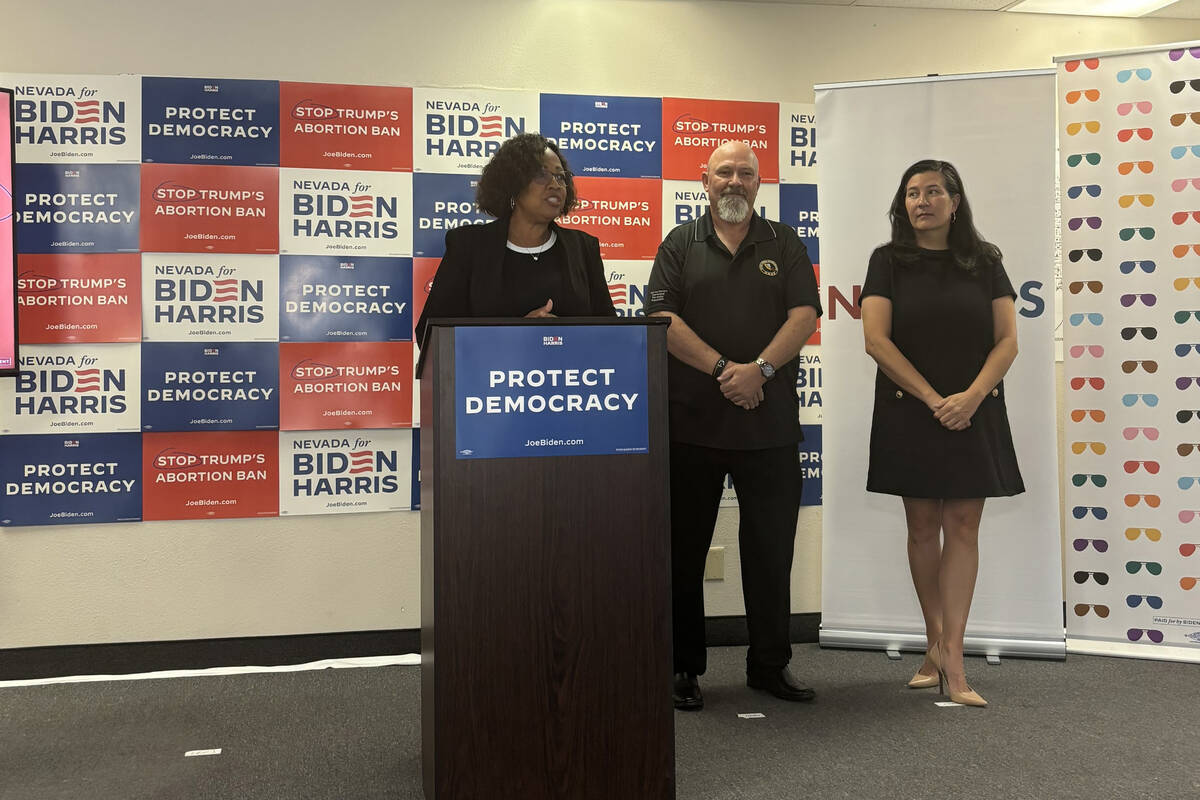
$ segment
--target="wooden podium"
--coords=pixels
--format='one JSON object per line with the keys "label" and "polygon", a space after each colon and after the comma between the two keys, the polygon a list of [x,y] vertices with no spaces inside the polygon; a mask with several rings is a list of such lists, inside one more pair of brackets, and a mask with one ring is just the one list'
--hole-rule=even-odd
{"label": "wooden podium", "polygon": [[[541,320],[507,319],[432,320],[418,368],[421,401],[422,761],[426,800],[567,800],[664,800],[675,797],[673,708],[671,700],[670,544],[665,320],[658,318],[561,318]],[[569,333],[560,339],[587,337],[605,346],[623,328],[621,348],[633,325],[644,328],[649,448],[640,453],[469,458],[456,451],[456,417],[464,405],[456,384],[456,335],[466,347],[465,328],[522,328],[538,336],[552,327]]]}

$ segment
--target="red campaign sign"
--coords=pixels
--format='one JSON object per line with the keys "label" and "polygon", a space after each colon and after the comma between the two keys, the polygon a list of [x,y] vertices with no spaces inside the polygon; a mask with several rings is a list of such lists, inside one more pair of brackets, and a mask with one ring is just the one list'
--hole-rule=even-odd
{"label": "red campaign sign", "polygon": [[143,164],[141,168],[141,248],[143,252],[277,253],[279,249],[279,230],[278,169],[266,167]]}
{"label": "red campaign sign", "polygon": [[322,430],[406,428],[412,426],[413,346],[412,342],[325,342],[321,343],[281,343],[279,380],[280,394],[280,430]]}
{"label": "red campaign sign", "polygon": [[145,433],[142,438],[143,462],[143,520],[161,520],[228,518],[279,516],[278,432],[274,431],[210,432]]}
{"label": "red campaign sign", "polygon": [[761,181],[769,183],[779,182],[778,123],[779,108],[778,103],[662,98],[662,167],[664,180],[698,180],[714,150],[727,141],[736,140],[748,142],[759,159]]}
{"label": "red campaign sign", "polygon": [[412,88],[281,82],[280,87],[280,163],[282,167],[411,172],[413,168],[412,149]]}
{"label": "red campaign sign", "polygon": [[[809,345],[821,345],[821,325],[822,319],[818,318],[817,323],[817,327],[814,333],[805,344]],[[818,286],[818,295],[820,292],[820,265],[814,262],[813,267]]]}
{"label": "red campaign sign", "polygon": [[141,338],[141,257],[137,254],[23,254],[18,257],[18,296],[20,340],[25,343],[72,343],[139,342]]}
{"label": "red campaign sign", "polygon": [[[441,259],[437,258],[413,258],[413,289],[412,293],[413,307],[412,319],[415,333],[415,327],[423,311],[425,303],[432,288],[433,280]],[[421,342],[415,342],[419,346]]]}
{"label": "red campaign sign", "polygon": [[599,239],[603,258],[626,259],[654,259],[662,239],[662,182],[656,179],[576,177],[574,181],[579,201],[578,206],[569,214],[557,220],[563,226],[585,230]]}

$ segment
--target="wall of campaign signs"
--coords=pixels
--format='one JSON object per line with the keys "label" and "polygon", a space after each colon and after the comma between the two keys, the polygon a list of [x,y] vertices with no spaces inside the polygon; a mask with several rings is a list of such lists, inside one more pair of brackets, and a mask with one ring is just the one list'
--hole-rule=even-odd
{"label": "wall of campaign signs", "polygon": [[[17,218],[20,375],[0,382],[0,525],[25,525],[317,514],[416,508],[418,401],[413,388],[414,328],[451,227],[488,221],[472,203],[478,173],[506,137],[536,130],[559,141],[575,176],[581,206],[561,222],[599,236],[613,298],[620,314],[641,315],[651,263],[664,232],[706,210],[699,172],[715,145],[732,138],[750,141],[761,162],[760,214],[794,225],[818,263],[814,109],[801,104],[192,78],[0,74],[0,84],[15,88],[16,161],[12,210]],[[820,333],[805,351],[798,389],[805,427],[806,503],[820,503]]]}

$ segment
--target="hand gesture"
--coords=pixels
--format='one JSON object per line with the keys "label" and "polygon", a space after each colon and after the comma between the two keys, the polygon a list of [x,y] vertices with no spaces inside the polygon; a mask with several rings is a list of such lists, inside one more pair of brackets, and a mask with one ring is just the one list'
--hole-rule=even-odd
{"label": "hand gesture", "polygon": [[762,387],[765,382],[758,364],[740,364],[729,361],[717,379],[724,397],[731,402],[747,410],[754,410],[764,399]]}
{"label": "hand gesture", "polygon": [[548,299],[547,303],[543,306],[535,309],[525,315],[526,318],[547,318],[557,316],[552,313],[553,302],[552,299]]}
{"label": "hand gesture", "polygon": [[934,417],[947,429],[955,431],[963,430],[971,425],[971,419],[976,411],[982,399],[974,396],[966,391],[947,396],[934,406]]}

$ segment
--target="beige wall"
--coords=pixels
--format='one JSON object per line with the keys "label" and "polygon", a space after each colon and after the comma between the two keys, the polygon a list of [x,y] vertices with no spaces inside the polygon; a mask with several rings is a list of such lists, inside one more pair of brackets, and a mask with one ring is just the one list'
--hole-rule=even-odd
{"label": "beige wall", "polygon": [[[1200,38],[1200,22],[1096,19],[1007,14],[672,0],[442,0],[438,3],[350,0],[331,3],[225,0],[190,5],[170,0],[127,0],[113,4],[64,0],[10,5],[0,39],[0,71],[170,75],[462,87],[481,86],[548,91],[812,102],[812,84],[909,76],[1050,67],[1054,55],[1111,50]],[[415,513],[279,519],[0,529],[0,648],[62,644],[183,639],[419,627],[418,520]],[[819,611],[821,511],[810,507],[801,511],[794,574],[794,611]],[[742,613],[736,554],[736,511],[722,511],[715,543],[726,546],[726,581],[707,584],[710,615]]]}

